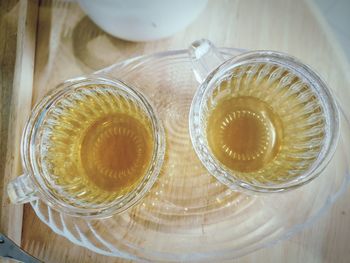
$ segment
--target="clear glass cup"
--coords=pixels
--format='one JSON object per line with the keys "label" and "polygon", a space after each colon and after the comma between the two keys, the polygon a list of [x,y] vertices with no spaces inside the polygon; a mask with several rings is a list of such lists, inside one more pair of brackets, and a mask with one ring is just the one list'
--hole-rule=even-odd
{"label": "clear glass cup", "polygon": [[[200,85],[193,99],[190,111],[189,121],[191,141],[198,157],[209,172],[221,182],[232,189],[259,192],[280,192],[298,187],[312,180],[324,169],[331,159],[335,150],[339,135],[339,115],[336,103],[330,91],[318,75],[310,68],[296,59],[280,52],[266,51],[245,52],[226,61],[209,40],[200,40],[193,43],[189,50],[194,72]],[[222,107],[221,111],[214,111],[218,107]]]}
{"label": "clear glass cup", "polygon": [[[24,173],[9,183],[7,188],[10,199],[13,203],[24,203],[38,199],[43,201],[55,209],[66,214],[88,218],[104,218],[123,211],[136,203],[147,193],[154,183],[160,171],[164,159],[165,149],[165,141],[163,127],[153,108],[142,93],[118,80],[102,74],[96,74],[85,77],[81,77],[66,81],[45,96],[34,108],[24,130],[21,145],[21,151]],[[140,120],[148,123],[152,140],[149,148],[151,153],[144,174],[129,187],[117,194],[107,191],[100,191],[88,180],[82,179],[87,176],[82,174],[87,170],[81,170],[79,163],[82,159],[77,158],[72,154],[74,145],[71,141],[61,147],[60,144],[68,139],[77,140],[78,133],[85,132],[93,117],[115,111],[116,110],[134,116],[141,115]],[[59,162],[55,164],[48,162],[49,158],[57,155],[63,155]],[[98,140],[109,135],[113,132],[119,132],[114,128],[104,134],[98,134]],[[57,175],[60,168],[65,170],[70,177],[64,178]],[[66,112],[72,112],[71,118],[66,117]],[[72,105],[81,105],[81,109]],[[79,148],[77,154],[83,154]],[[108,128],[106,120],[103,125]],[[110,176],[114,176],[104,168]],[[138,140],[133,134],[132,139]],[[79,141],[78,147],[83,147]],[[68,130],[72,132],[67,135]],[[105,148],[100,151],[107,151]],[[61,153],[58,149],[63,149]]]}

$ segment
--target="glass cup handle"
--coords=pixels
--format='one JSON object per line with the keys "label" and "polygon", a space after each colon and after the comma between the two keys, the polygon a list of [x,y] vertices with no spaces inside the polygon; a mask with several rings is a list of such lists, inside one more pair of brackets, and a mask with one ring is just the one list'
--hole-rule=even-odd
{"label": "glass cup handle", "polygon": [[194,72],[196,79],[201,84],[210,73],[225,61],[225,60],[216,47],[209,40],[205,39],[201,39],[193,42],[190,46],[188,50],[192,64],[192,68]]}
{"label": "glass cup handle", "polygon": [[9,182],[7,186],[7,192],[11,202],[14,204],[21,204],[25,203],[38,199],[34,185],[28,174],[24,174]]}

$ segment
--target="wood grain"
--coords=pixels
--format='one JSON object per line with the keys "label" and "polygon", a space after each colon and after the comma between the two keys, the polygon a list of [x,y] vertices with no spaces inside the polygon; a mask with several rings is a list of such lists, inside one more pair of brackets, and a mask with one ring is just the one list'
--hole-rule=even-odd
{"label": "wood grain", "polygon": [[[313,5],[306,1],[280,0],[224,0],[210,1],[206,9],[196,21],[186,29],[167,39],[146,43],[132,43],[114,38],[101,31],[80,9],[75,3],[45,0],[40,2],[36,48],[34,76],[33,102],[37,101],[49,90],[65,79],[87,73],[132,56],[145,54],[172,49],[184,49],[193,41],[203,37],[212,40],[217,46],[236,47],[250,49],[269,49],[283,51],[298,57],[317,70],[326,81],[337,91],[350,84],[348,73],[350,68],[327,26]],[[282,242],[273,247],[261,250],[231,262],[349,262],[350,254],[350,191],[347,191],[324,217],[311,227],[287,241]],[[31,207],[26,205],[24,214],[22,246],[29,252],[47,262],[125,262],[122,260],[102,256],[72,244],[64,238],[56,235],[36,217]],[[338,93],[340,99],[344,98]]]}
{"label": "wood grain", "polygon": [[8,205],[7,200],[3,199],[6,185],[5,173],[6,167],[6,160],[8,145],[7,145],[9,129],[9,120],[11,108],[12,87],[13,83],[14,75],[16,52],[17,21],[18,17],[18,7],[17,5],[18,1],[8,1],[6,2],[0,2],[0,60],[1,66],[0,83],[1,87],[0,92],[0,112],[1,116],[0,127],[0,187],[1,200],[0,221],[0,231],[6,232],[8,225],[8,216],[7,218]]}
{"label": "wood grain", "polygon": [[1,28],[6,29],[5,34],[0,36],[1,44],[1,73],[2,77],[1,82],[1,145],[1,157],[0,167],[1,175],[0,188],[2,200],[1,201],[1,221],[0,226],[2,231],[15,241],[16,243],[20,244],[22,228],[22,216],[23,210],[22,206],[15,206],[10,204],[6,192],[6,186],[8,182],[22,172],[19,152],[21,135],[26,120],[30,112],[31,106],[32,87],[33,81],[36,28],[37,1],[23,1],[14,1],[0,2],[8,6],[1,7],[2,17]]}

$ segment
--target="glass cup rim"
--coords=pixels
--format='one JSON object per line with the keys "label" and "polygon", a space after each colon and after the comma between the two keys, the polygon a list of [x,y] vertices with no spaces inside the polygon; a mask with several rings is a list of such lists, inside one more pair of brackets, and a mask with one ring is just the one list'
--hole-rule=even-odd
{"label": "glass cup rim", "polygon": [[[245,191],[259,193],[282,192],[296,188],[309,182],[318,176],[325,168],[333,157],[340,134],[339,129],[340,125],[339,120],[339,110],[333,93],[319,75],[310,67],[296,58],[282,52],[267,50],[258,50],[256,51],[249,51],[228,59],[211,72],[199,86],[193,98],[189,115],[189,128],[191,141],[194,149],[199,159],[209,172],[219,181],[234,190]],[[206,142],[205,133],[201,128],[202,116],[202,109],[205,102],[205,96],[208,91],[220,84],[231,71],[235,68],[242,65],[253,63],[270,63],[285,67],[304,79],[315,90],[323,95],[318,94],[318,98],[322,100],[322,107],[327,106],[328,118],[328,128],[326,124],[328,140],[326,150],[323,146],[319,155],[323,152],[322,158],[317,158],[309,170],[294,179],[274,186],[263,186],[243,181],[233,177],[229,169],[220,164],[220,163],[213,154]]]}
{"label": "glass cup rim", "polygon": [[[70,79],[65,81],[49,92],[34,106],[30,116],[24,128],[21,143],[21,154],[22,164],[26,173],[28,173],[39,194],[39,198],[55,209],[71,216],[90,218],[105,218],[124,211],[135,204],[142,199],[147,192],[154,184],[160,172],[165,153],[165,135],[163,126],[154,108],[146,98],[140,91],[118,79],[106,74],[98,73]],[[137,187],[120,198],[118,198],[109,204],[104,208],[81,208],[70,205],[63,201],[56,198],[47,188],[41,174],[38,171],[38,164],[35,159],[36,155],[34,150],[40,123],[45,115],[51,103],[77,88],[91,84],[102,84],[118,88],[137,99],[142,105],[146,114],[150,118],[154,138],[153,147],[153,152],[149,167],[144,177]]]}

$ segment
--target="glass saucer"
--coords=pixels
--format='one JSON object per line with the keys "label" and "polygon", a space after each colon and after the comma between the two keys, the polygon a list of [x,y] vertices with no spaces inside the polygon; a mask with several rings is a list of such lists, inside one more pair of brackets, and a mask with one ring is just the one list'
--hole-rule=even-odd
{"label": "glass saucer", "polygon": [[[192,261],[232,259],[287,238],[309,225],[330,207],[337,197],[346,189],[349,182],[350,125],[349,118],[341,111],[341,133],[339,143],[333,159],[321,175],[311,182],[295,190],[280,194],[250,195],[229,190],[206,171],[196,156],[191,144],[188,129],[188,114],[192,99],[198,84],[191,69],[191,64],[186,49],[133,58],[98,71],[114,76],[139,89],[147,96],[157,110],[165,129],[167,140],[165,162],[158,180],[142,201],[124,213],[100,220],[86,220],[65,215],[54,210],[38,199],[31,203],[39,218],[58,234],[64,236],[72,242],[101,254],[135,260],[157,261]],[[221,49],[222,54],[228,58],[243,52],[236,49]],[[343,98],[346,103],[350,98]]]}

